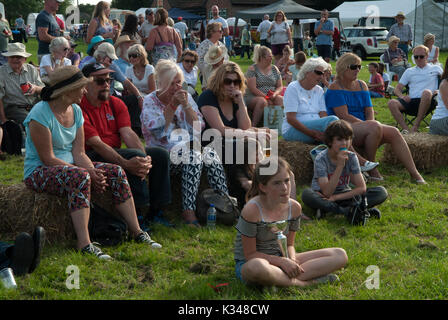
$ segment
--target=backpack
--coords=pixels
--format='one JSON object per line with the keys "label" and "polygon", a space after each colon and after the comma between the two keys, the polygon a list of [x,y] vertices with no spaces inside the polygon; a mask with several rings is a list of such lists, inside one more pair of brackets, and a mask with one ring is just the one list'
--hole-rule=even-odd
{"label": "backpack", "polygon": [[22,134],[22,130],[19,124],[12,120],[7,120],[9,121],[4,122],[1,126],[3,130],[3,138],[1,144],[1,150],[9,154],[16,155],[21,155],[22,140],[23,138]]}
{"label": "backpack", "polygon": [[207,211],[211,205],[209,204],[214,204],[216,211],[216,222],[222,224],[230,226],[234,225],[240,215],[238,207],[237,198],[232,197],[220,190],[216,190],[209,188],[211,189],[206,189],[200,194],[198,198],[197,209],[197,216],[200,223],[206,223],[207,219]]}
{"label": "backpack", "polygon": [[91,208],[89,221],[88,226],[89,233],[92,240],[104,246],[114,246],[119,244],[126,240],[128,235],[127,226],[125,222],[120,218],[108,212],[102,208],[98,206],[91,203]]}

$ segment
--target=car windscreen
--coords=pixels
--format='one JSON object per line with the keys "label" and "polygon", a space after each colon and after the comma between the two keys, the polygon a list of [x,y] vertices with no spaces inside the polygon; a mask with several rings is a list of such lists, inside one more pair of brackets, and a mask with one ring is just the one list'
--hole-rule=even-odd
{"label": "car windscreen", "polygon": [[386,37],[388,33],[388,31],[386,30],[364,30],[364,36],[369,36],[382,37]]}

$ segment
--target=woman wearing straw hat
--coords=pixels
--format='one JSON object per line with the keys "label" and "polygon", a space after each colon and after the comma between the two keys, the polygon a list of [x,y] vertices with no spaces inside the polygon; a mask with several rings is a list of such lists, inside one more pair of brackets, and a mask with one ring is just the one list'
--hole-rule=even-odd
{"label": "woman wearing straw hat", "polygon": [[230,60],[227,54],[227,50],[225,46],[211,46],[206,54],[204,58],[204,62],[208,65],[208,72],[204,73],[202,80],[202,84],[203,92],[208,86],[208,80],[216,69],[224,63],[224,61]]}
{"label": "woman wearing straw hat", "polygon": [[89,221],[91,192],[92,188],[95,192],[102,193],[107,189],[112,190],[112,198],[117,210],[124,219],[136,241],[146,243],[155,248],[162,247],[150,238],[148,234],[141,230],[138,223],[132,195],[126,175],[123,169],[118,165],[96,162],[92,163],[85,153],[84,144],[83,116],[79,104],[85,92],[85,87],[89,81],[77,67],[67,66],[50,75],[49,85],[44,88],[41,93],[42,100],[34,106],[24,122],[27,134],[26,141],[26,154],[24,164],[24,181],[26,186],[38,192],[44,192],[60,196],[67,195],[69,208],[77,239],[77,247],[81,252],[96,255],[99,259],[110,260],[110,256],[105,254],[96,246],[91,243],[87,226]]}
{"label": "woman wearing straw hat", "polygon": [[401,39],[395,36],[391,36],[388,41],[389,44],[389,48],[385,50],[383,55],[384,59],[384,63],[388,63],[391,71],[398,74],[398,81],[404,72],[409,66],[407,59],[407,56],[403,50],[398,47]]}

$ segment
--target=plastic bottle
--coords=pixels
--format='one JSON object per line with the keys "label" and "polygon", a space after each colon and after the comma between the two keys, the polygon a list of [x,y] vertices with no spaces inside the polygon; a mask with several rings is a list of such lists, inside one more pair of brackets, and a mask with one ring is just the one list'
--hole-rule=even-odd
{"label": "plastic bottle", "polygon": [[208,210],[207,211],[207,227],[211,229],[214,229],[216,226],[216,210],[214,204],[210,204],[210,206]]}

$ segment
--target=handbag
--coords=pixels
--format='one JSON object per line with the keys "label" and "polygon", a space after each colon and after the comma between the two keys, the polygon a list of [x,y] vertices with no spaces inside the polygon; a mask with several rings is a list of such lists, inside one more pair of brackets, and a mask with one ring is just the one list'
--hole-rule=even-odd
{"label": "handbag", "polygon": [[284,114],[282,106],[269,106],[264,108],[264,121],[263,126],[268,128],[271,129],[276,129],[279,131],[277,132],[282,132],[282,126]]}
{"label": "handbag", "polygon": [[240,212],[238,208],[238,203],[236,198],[230,196],[222,191],[209,188],[204,190],[198,197],[197,210],[197,216],[200,223],[205,224],[207,219],[207,211],[211,205],[209,204],[214,204],[216,211],[216,219],[217,223],[226,225],[231,226],[235,224],[240,215]]}

